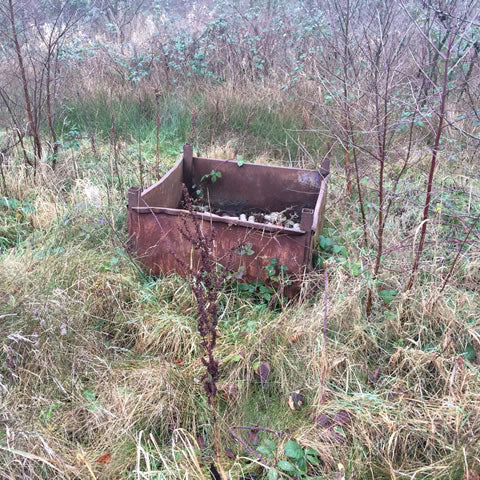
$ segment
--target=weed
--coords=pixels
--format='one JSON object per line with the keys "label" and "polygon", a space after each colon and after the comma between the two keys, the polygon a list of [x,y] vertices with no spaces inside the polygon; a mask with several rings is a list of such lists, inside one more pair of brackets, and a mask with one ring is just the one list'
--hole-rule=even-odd
{"label": "weed", "polygon": [[209,173],[202,176],[198,185],[194,184],[192,186],[193,191],[198,198],[203,199],[205,195],[205,183],[209,181],[215,184],[218,179],[222,178],[222,173],[213,169]]}
{"label": "weed", "polygon": [[[296,440],[289,440],[284,447],[284,454],[289,460],[279,460],[276,467],[290,475],[294,475],[298,478],[303,480],[310,479],[318,479],[319,477],[315,475],[315,467],[318,467],[320,463],[319,459],[320,453],[316,450],[310,447],[303,448]],[[269,480],[275,478],[274,474],[272,474],[273,470],[269,472]]]}
{"label": "weed", "polygon": [[[218,267],[213,252],[214,239],[212,229],[208,235],[202,231],[199,220],[194,214],[193,205],[187,187],[183,186],[184,201],[189,212],[189,218],[193,224],[193,230],[185,218],[181,233],[184,239],[191,243],[192,247],[199,253],[200,265],[196,271],[184,264],[182,260],[176,258],[180,265],[190,271],[191,279],[191,287],[196,299],[198,318],[198,331],[200,335],[204,355],[201,360],[206,372],[202,377],[204,390],[210,404],[216,449],[217,469],[219,467],[222,480],[226,480],[227,477],[223,469],[221,454],[221,447],[215,403],[218,389],[217,384],[219,377],[219,363],[214,354],[218,333],[217,329],[218,323],[218,299],[220,291],[225,281],[228,270],[228,265],[223,273],[218,273]],[[218,173],[212,170],[209,178],[215,183]]]}
{"label": "weed", "polygon": [[201,181],[204,181],[209,180],[213,183],[214,183],[223,176],[221,172],[218,172],[213,169],[212,170],[210,173],[206,174],[201,177]]}

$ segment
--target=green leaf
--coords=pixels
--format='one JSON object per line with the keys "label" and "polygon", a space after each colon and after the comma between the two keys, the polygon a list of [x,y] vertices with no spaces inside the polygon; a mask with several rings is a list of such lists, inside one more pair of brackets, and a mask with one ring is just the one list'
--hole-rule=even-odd
{"label": "green leaf", "polygon": [[263,442],[263,444],[273,452],[275,451],[277,447],[275,442],[274,441],[269,439],[265,439]]}
{"label": "green leaf", "polygon": [[307,471],[307,465],[304,456],[301,457],[303,458],[298,459],[296,463],[298,468],[301,472],[306,473]]}
{"label": "green leaf", "polygon": [[304,454],[303,450],[301,446],[298,442],[291,440],[285,444],[285,455],[290,458],[299,459],[303,458]]}
{"label": "green leaf", "polygon": [[242,156],[238,155],[237,158],[237,164],[239,167],[243,166],[244,162],[244,160]]}
{"label": "green leaf", "polygon": [[465,360],[471,361],[475,360],[476,357],[476,353],[473,345],[472,344],[468,344],[465,350],[464,355]]}
{"label": "green leaf", "polygon": [[311,447],[307,447],[305,450],[305,454],[307,455],[316,456],[320,456],[320,453],[316,450]]}
{"label": "green leaf", "polygon": [[218,178],[222,178],[222,173],[220,172],[216,172],[216,177]]}
{"label": "green leaf", "polygon": [[396,317],[395,313],[392,312],[388,310],[387,309],[384,313],[385,317],[390,320],[394,320]]}
{"label": "green leaf", "polygon": [[334,431],[343,437],[345,437],[345,433],[342,427],[338,425],[336,426],[334,426],[333,429]]}
{"label": "green leaf", "polygon": [[343,246],[337,245],[333,245],[333,252],[336,254],[340,254],[344,257],[346,258],[348,255],[346,248]]}
{"label": "green leaf", "polygon": [[250,243],[246,243],[242,244],[234,250],[235,254],[240,256],[249,255],[249,256],[254,254],[255,253],[252,248],[253,245]]}
{"label": "green leaf", "polygon": [[267,475],[267,480],[277,480],[279,475],[279,472],[275,469],[271,468],[273,469],[270,469]]}
{"label": "green leaf", "polygon": [[60,404],[62,403],[56,403],[51,405],[50,405],[47,410],[43,411],[41,415],[41,419],[43,423],[48,423],[48,421],[50,421],[54,413],[54,410],[62,405]]}
{"label": "green leaf", "polygon": [[273,457],[273,453],[271,449],[264,445],[261,445],[256,448],[256,449],[260,454],[271,458]]}
{"label": "green leaf", "polygon": [[320,235],[319,238],[319,244],[322,250],[330,250],[333,244],[333,240],[331,238]]}
{"label": "green leaf", "polygon": [[217,179],[217,178],[214,174],[211,178],[212,183],[215,183]]}
{"label": "green leaf", "polygon": [[362,267],[361,263],[357,262],[352,262],[348,264],[350,271],[350,272],[354,277],[359,276],[362,272]]}
{"label": "green leaf", "polygon": [[278,462],[277,466],[282,470],[289,473],[297,473],[297,469],[291,462],[283,460],[282,460]]}
{"label": "green leaf", "polygon": [[315,466],[318,466],[319,464],[319,460],[315,457],[310,455],[306,455],[306,460],[311,464]]}
{"label": "green leaf", "polygon": [[393,300],[398,293],[396,290],[383,290],[379,292],[379,295],[384,301],[387,305],[390,305]]}
{"label": "green leaf", "polygon": [[96,400],[96,396],[94,391],[87,389],[83,391],[83,396],[85,399],[86,400],[90,402],[95,402]]}
{"label": "green leaf", "polygon": [[89,389],[85,389],[82,394],[85,399],[88,403],[88,407],[87,405],[88,410],[93,411],[100,410],[101,406],[96,397],[96,395],[94,391]]}

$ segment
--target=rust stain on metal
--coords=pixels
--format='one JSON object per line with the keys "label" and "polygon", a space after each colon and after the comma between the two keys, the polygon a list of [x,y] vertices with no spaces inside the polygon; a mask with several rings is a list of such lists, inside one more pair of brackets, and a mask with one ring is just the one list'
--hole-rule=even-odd
{"label": "rust stain on metal", "polygon": [[[177,272],[181,275],[188,274],[176,259],[178,258],[195,269],[199,261],[190,244],[182,236],[180,231],[184,222],[193,222],[187,212],[180,207],[183,182],[190,189],[212,170],[223,173],[221,179],[208,185],[207,197],[212,205],[239,214],[244,208],[268,211],[281,211],[294,205],[301,217],[300,228],[296,229],[239,220],[206,213],[195,213],[203,231],[214,230],[215,240],[214,254],[219,263],[224,264],[230,259],[232,271],[243,270],[243,281],[266,281],[267,277],[265,268],[274,257],[279,264],[287,266],[289,275],[294,279],[300,277],[311,265],[315,239],[322,229],[329,173],[329,166],[325,162],[321,171],[262,165],[246,163],[240,167],[233,161],[194,157],[191,145],[185,145],[183,156],[163,178],[143,192],[135,187],[129,190],[128,211],[129,248],[145,268],[155,275]],[[248,245],[248,254],[242,254],[242,246]]]}

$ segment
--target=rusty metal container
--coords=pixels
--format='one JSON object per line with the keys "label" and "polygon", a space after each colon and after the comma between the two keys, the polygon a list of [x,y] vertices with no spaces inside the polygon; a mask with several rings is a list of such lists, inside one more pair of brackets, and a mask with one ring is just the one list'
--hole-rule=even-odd
{"label": "rusty metal container", "polygon": [[265,267],[274,259],[288,268],[287,272],[294,285],[298,285],[298,279],[312,267],[312,254],[318,234],[322,231],[329,174],[329,161],[324,161],[320,170],[311,170],[245,163],[240,166],[236,161],[194,157],[192,147],[185,144],[183,155],[170,171],[155,184],[143,191],[139,188],[130,188],[128,196],[128,220],[129,248],[142,265],[154,275],[176,272],[183,276],[187,273],[181,262],[194,268],[199,260],[189,242],[183,238],[181,231],[185,221],[191,222],[188,211],[181,208],[183,183],[192,191],[192,185],[199,185],[203,176],[207,175],[213,170],[222,174],[218,181],[206,184],[206,197],[210,205],[237,212],[254,209],[277,212],[294,207],[300,219],[298,228],[294,228],[242,220],[210,213],[194,212],[203,230],[214,229],[215,239],[214,254],[219,263],[226,264],[228,259],[232,271],[242,272],[243,281],[269,281]]}

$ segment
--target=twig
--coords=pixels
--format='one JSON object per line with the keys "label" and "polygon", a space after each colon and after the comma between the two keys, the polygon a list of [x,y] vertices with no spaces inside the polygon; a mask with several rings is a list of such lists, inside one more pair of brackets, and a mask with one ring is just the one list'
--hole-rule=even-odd
{"label": "twig", "polygon": [[456,256],[446,277],[440,290],[439,294],[441,294],[444,290],[451,276],[459,258],[462,251],[473,229],[477,223],[480,219],[480,215],[478,215],[471,225],[461,244],[459,248]]}

